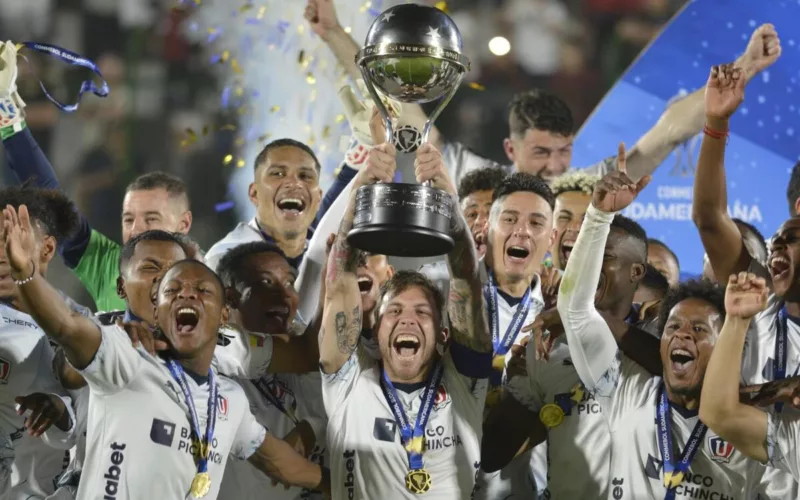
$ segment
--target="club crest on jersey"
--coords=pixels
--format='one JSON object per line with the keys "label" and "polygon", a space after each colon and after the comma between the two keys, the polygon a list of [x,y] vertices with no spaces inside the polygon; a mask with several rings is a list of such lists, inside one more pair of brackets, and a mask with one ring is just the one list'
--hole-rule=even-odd
{"label": "club crest on jersey", "polygon": [[721,463],[729,463],[731,457],[734,451],[733,445],[717,436],[710,436],[708,439],[708,447],[711,453],[711,459],[716,462]]}
{"label": "club crest on jersey", "polygon": [[[441,383],[438,388],[434,401],[433,405],[435,410],[437,411],[442,409],[449,405],[451,401],[450,395],[449,394],[444,383]],[[419,398],[422,399],[422,393]]]}
{"label": "club crest on jersey", "polygon": [[229,408],[228,399],[219,393],[218,398],[217,406],[218,414],[217,418],[221,420],[227,420]]}
{"label": "club crest on jersey", "polygon": [[3,358],[0,358],[0,384],[4,385],[8,383],[8,378],[10,374],[11,367],[11,363]]}

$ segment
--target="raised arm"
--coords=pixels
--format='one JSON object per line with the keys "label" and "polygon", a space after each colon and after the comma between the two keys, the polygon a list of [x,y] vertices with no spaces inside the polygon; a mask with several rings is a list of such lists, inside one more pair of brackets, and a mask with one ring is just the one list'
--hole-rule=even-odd
{"label": "raised arm", "polygon": [[27,208],[21,204],[18,212],[14,207],[8,206],[4,209],[4,245],[7,259],[11,268],[11,276],[18,284],[18,292],[22,302],[29,313],[50,338],[62,346],[68,359],[72,365],[79,369],[86,367],[93,359],[101,343],[101,333],[99,327],[89,319],[73,312],[57,292],[39,272],[34,263],[35,243],[33,231]]}
{"label": "raised arm", "polygon": [[706,89],[706,130],[702,144],[695,175],[692,214],[693,221],[698,230],[705,250],[718,282],[726,284],[728,275],[747,270],[752,259],[745,247],[741,233],[728,213],[727,191],[724,164],[724,156],[728,133],[728,120],[744,100],[744,74],[741,69],[727,65],[712,67]]}
{"label": "raised arm", "polygon": [[700,403],[700,419],[712,430],[745,455],[762,463],[768,461],[768,418],[766,412],[740,402],[739,381],[741,377],[741,361],[746,336],[753,316],[763,310],[767,304],[768,291],[765,280],[751,273],[743,272],[729,277],[725,300],[726,318],[721,332],[714,347],[705,375]]}
{"label": "raised arm", "polygon": [[[655,125],[642,136],[628,153],[628,175],[635,180],[653,173],[675,148],[702,131],[704,120],[704,87],[669,105]],[[780,55],[781,49],[778,35],[773,25],[765,24],[754,30],[743,54],[735,61],[734,66],[744,69],[746,81],[750,80],[761,71],[774,63]]]}
{"label": "raised arm", "polygon": [[606,175],[595,186],[592,202],[587,211],[570,259],[562,277],[557,305],[565,331],[572,361],[579,376],[588,389],[594,390],[614,365],[618,350],[615,336],[602,316],[595,308],[594,300],[604,258],[606,241],[610,231],[610,225],[616,213],[629,205],[650,180],[649,175],[635,183],[626,175],[624,146],[620,145],[617,170]]}

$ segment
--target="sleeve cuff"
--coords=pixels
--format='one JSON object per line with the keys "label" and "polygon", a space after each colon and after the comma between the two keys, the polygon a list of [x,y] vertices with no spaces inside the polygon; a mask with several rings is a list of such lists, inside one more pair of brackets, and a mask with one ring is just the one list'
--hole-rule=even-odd
{"label": "sleeve cuff", "polygon": [[586,221],[594,222],[600,224],[610,224],[618,212],[605,212],[598,209],[591,202],[587,208],[586,215]]}
{"label": "sleeve cuff", "polygon": [[65,431],[60,429],[54,424],[41,436],[42,440],[48,445],[56,449],[63,450],[68,450],[74,446],[74,433],[76,426],[76,417],[71,402],[70,398],[49,392],[49,395],[57,397],[64,402],[70,423],[69,429]]}

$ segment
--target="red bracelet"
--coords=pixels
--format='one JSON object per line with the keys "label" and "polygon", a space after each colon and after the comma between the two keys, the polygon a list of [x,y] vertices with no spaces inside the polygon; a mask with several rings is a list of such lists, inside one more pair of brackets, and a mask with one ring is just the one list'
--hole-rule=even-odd
{"label": "red bracelet", "polygon": [[705,125],[704,130],[703,129],[704,134],[712,138],[720,140],[727,138],[728,134],[728,130],[721,131],[712,129]]}

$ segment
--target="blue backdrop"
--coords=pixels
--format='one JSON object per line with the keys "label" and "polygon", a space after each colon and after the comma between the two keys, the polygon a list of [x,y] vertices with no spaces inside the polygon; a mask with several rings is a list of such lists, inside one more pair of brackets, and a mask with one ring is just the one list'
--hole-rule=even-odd
{"label": "blue backdrop", "polygon": [[[630,146],[654,124],[671,99],[704,86],[712,65],[731,61],[743,51],[753,30],[762,23],[773,22],[780,36],[783,52],[778,62],[751,81],[746,89],[745,101],[731,121],[731,133],[726,157],[729,209],[731,214],[755,225],[768,239],[789,215],[785,192],[792,167],[800,157],[800,0],[695,0],[689,2],[613,87],[580,131],[575,142],[573,165],[589,165],[614,153],[620,139]],[[697,136],[676,150],[658,169],[651,184],[624,214],[642,223],[649,236],[665,241],[678,255],[683,273],[695,275],[701,273],[703,250],[697,232],[691,221],[691,199],[695,168],[702,136]]]}

